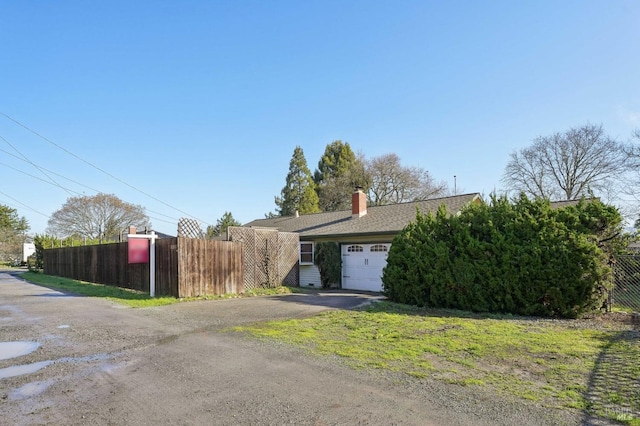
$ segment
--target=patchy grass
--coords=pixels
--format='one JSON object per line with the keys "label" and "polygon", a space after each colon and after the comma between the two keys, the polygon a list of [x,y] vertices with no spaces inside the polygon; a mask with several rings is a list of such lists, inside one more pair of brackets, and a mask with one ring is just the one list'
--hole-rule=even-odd
{"label": "patchy grass", "polygon": [[[356,368],[377,368],[401,372],[420,379],[434,379],[465,386],[483,387],[556,408],[575,408],[611,418],[620,418],[619,414],[624,412],[627,423],[634,424],[640,412],[640,391],[636,385],[640,379],[640,368],[636,362],[640,355],[640,341],[630,325],[600,321],[572,321],[473,315],[467,312],[430,310],[383,302],[375,304],[363,311],[330,311],[310,318],[271,322],[239,327],[235,329],[262,338],[274,339],[303,347],[312,352],[340,356]],[[622,373],[615,376],[608,369]]]}
{"label": "patchy grass", "polygon": [[288,287],[282,287],[263,289],[250,290],[241,295],[235,294],[227,294],[219,296],[207,296],[179,299],[171,297],[157,297],[151,298],[147,293],[123,288],[92,283],[37,273],[29,271],[21,274],[22,278],[32,283],[63,292],[90,297],[95,297],[104,298],[128,306],[136,308],[162,306],[182,302],[200,300],[210,300],[230,298],[259,296],[291,293],[299,290]]}
{"label": "patchy grass", "polygon": [[152,298],[146,293],[133,290],[75,280],[42,274],[29,271],[22,274],[22,278],[32,283],[56,290],[83,296],[104,298],[132,307],[149,307],[166,305],[179,302],[178,299],[171,297],[160,297]]}

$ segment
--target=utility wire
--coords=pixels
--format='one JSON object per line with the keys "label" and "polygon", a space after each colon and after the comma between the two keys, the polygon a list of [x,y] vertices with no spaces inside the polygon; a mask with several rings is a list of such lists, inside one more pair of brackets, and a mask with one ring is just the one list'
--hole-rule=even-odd
{"label": "utility wire", "polygon": [[43,169],[38,166],[30,160],[20,151],[12,144],[8,140],[1,136],[0,135],[0,139],[2,140],[17,152],[22,158],[26,162],[30,164],[36,168],[54,184],[64,190],[71,195],[71,193],[67,189],[63,187],[43,170]]}
{"label": "utility wire", "polygon": [[[69,178],[50,170],[40,166],[36,166],[40,169],[52,174],[83,187],[88,189],[97,193],[102,192],[89,186],[88,186],[73,179]],[[29,161],[19,157],[5,150],[0,148],[0,151],[5,153],[19,160],[33,164]],[[41,180],[43,180],[28,173],[13,167],[9,165],[3,164],[6,166],[27,175],[35,178]],[[74,191],[70,191],[78,194],[80,193]],[[51,183],[46,181],[45,181],[47,183]],[[68,188],[63,188],[66,190]]]}
{"label": "utility wire", "polygon": [[0,194],[4,195],[5,197],[9,198],[28,209],[32,211],[45,217],[49,217],[49,216],[27,205],[23,203],[11,196],[1,191],[0,190]]}
{"label": "utility wire", "polygon": [[[90,190],[96,193],[101,193],[102,191],[96,189],[86,185],[77,181],[40,166],[35,165],[40,169],[81,186]],[[16,168],[12,166],[5,163],[0,162],[0,164],[4,166],[41,181],[48,184],[52,184],[52,183],[41,178]],[[175,222],[169,222],[165,220],[165,222],[170,223],[177,223],[179,219],[169,215],[143,207],[148,211],[155,214],[165,217],[174,221]],[[33,164],[31,162],[21,158],[5,150],[0,148],[0,151],[5,153],[19,160]],[[58,184],[54,185],[64,189],[68,192],[72,192],[77,195],[83,195],[80,192],[69,189]],[[160,219],[154,218],[160,220]]]}
{"label": "utility wire", "polygon": [[[0,161],[0,165],[2,165],[45,183],[56,186],[60,186],[39,177],[33,175],[1,162]],[[177,224],[178,219],[144,208],[150,212],[165,216],[173,220],[171,221],[147,215],[149,218],[158,221],[170,224]],[[32,208],[10,196],[4,193],[1,193],[6,196],[10,198],[19,203],[25,207],[33,211],[46,217],[48,217],[48,215],[42,213]],[[84,195],[81,193],[73,190],[67,189],[67,191],[78,195]]]}
{"label": "utility wire", "polygon": [[[0,164],[6,167],[14,170],[28,176],[41,181],[48,184],[56,186],[60,186],[39,177],[18,169],[10,165],[0,162]],[[163,222],[171,224],[177,224],[178,220],[176,218],[148,209],[145,206],[145,210],[162,216],[166,216],[167,218],[172,219],[171,221],[155,217],[149,216],[149,218],[154,220]],[[71,192],[77,195],[84,195],[81,193],[67,188],[67,192]],[[100,192],[84,185],[82,185],[96,192]]]}
{"label": "utility wire", "polygon": [[63,189],[68,193],[71,195],[82,195],[82,193],[63,187],[57,183],[51,182],[42,178],[29,173],[24,171],[2,162],[0,162],[0,165],[16,171],[25,175],[33,178],[43,182],[47,184],[62,188]]}
{"label": "utility wire", "polygon": [[199,221],[207,225],[208,223],[196,217],[149,194],[128,183],[88,161],[82,158],[44,136],[1,111],[0,114],[1,115],[35,135],[73,157],[81,161],[117,181],[146,196],[162,204]]}

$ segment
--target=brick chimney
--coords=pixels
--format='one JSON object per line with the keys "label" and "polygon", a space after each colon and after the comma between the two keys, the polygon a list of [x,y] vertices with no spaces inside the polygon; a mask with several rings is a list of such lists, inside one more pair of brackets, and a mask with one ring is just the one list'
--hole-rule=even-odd
{"label": "brick chimney", "polygon": [[352,194],[352,218],[358,218],[363,216],[367,214],[367,202],[366,195],[363,191],[363,187],[356,187],[355,191]]}
{"label": "brick chimney", "polygon": [[136,234],[136,227],[134,226],[129,226],[128,233],[131,234]]}

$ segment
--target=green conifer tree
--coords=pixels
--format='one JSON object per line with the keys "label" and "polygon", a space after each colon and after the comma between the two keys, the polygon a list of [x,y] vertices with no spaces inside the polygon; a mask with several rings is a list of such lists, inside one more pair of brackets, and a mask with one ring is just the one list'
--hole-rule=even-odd
{"label": "green conifer tree", "polygon": [[319,199],[319,206],[324,211],[336,211],[350,208],[351,194],[356,186],[364,187],[365,192],[368,188],[368,180],[362,158],[357,157],[348,143],[337,140],[327,145],[314,174],[314,179]]}
{"label": "green conifer tree", "polygon": [[286,178],[286,183],[281,192],[281,197],[275,197],[275,202],[277,206],[276,210],[279,216],[287,216],[294,215],[297,210],[301,214],[315,213],[320,212],[318,195],[315,190],[315,184],[305,158],[302,148],[297,146],[294,151],[289,166],[289,171]]}

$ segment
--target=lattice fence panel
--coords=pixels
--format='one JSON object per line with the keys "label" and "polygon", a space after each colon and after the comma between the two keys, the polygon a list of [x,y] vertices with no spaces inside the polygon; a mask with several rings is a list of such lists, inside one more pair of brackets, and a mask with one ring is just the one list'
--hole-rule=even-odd
{"label": "lattice fence panel", "polygon": [[277,261],[278,256],[277,237],[277,231],[267,230],[256,230],[255,234],[256,238],[255,251],[255,256],[256,262],[254,286],[261,288],[267,288],[279,286],[278,278]]}
{"label": "lattice fence panel", "polygon": [[188,218],[180,218],[178,224],[177,233],[179,238],[180,237],[196,239],[204,239],[204,234],[201,227],[199,222],[196,220]]}
{"label": "lattice fence panel", "polygon": [[293,286],[297,286],[299,282],[299,270],[298,266],[299,260],[299,235],[296,233],[290,233],[278,232],[278,246],[279,250],[278,257],[278,262],[279,278],[284,285]]}
{"label": "lattice fence panel", "polygon": [[238,227],[228,227],[229,240],[243,243],[244,276],[243,277],[245,289],[250,289],[272,287],[284,284],[294,286],[298,285],[298,235],[294,233],[282,233],[272,229],[261,229]]}
{"label": "lattice fence panel", "polygon": [[614,268],[614,286],[610,294],[611,306],[629,311],[640,312],[640,255],[617,256]]}

